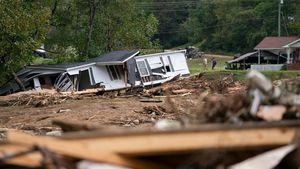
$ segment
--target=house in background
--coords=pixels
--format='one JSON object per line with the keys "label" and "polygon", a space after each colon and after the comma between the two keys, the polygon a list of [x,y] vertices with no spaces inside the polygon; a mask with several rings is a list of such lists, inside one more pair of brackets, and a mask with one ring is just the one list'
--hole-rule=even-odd
{"label": "house in background", "polygon": [[286,63],[289,64],[299,62],[300,41],[300,37],[296,36],[292,37],[267,37],[262,40],[254,49],[258,51],[259,53],[262,51],[268,51],[272,53],[276,54],[279,56],[284,56],[286,59]]}
{"label": "house in background", "polygon": [[[70,91],[78,91],[93,88],[101,88],[104,90],[114,90],[133,87],[152,85],[162,83],[171,79],[178,75],[183,75],[190,74],[186,62],[185,51],[176,51],[140,56],[138,56],[139,51],[135,50],[131,50],[129,51],[114,51],[89,60],[85,62],[69,64],[43,65],[33,65],[29,66],[17,73],[17,77],[22,84],[17,83],[17,80],[12,80],[0,88],[0,95],[4,95],[20,91],[23,87],[27,90],[39,90],[47,88],[50,89],[54,88],[59,91],[63,92]],[[160,66],[158,66],[156,61],[159,61]]]}
{"label": "house in background", "polygon": [[255,68],[256,65],[260,65],[257,63],[260,63],[262,65],[268,65],[267,69],[272,70],[281,69],[282,67],[286,62],[286,58],[282,56],[278,55],[275,54],[268,51],[261,51],[260,53],[257,51],[253,52],[247,53],[246,54],[236,57],[233,60],[227,61],[227,67],[225,68],[232,70],[247,70]]}
{"label": "house in background", "polygon": [[233,60],[227,62],[227,69],[245,69],[266,70],[281,70],[285,64],[289,68],[287,69],[291,69],[296,66],[300,64],[300,37],[296,36],[290,37],[265,37],[254,49],[257,51],[249,53],[243,55]]}

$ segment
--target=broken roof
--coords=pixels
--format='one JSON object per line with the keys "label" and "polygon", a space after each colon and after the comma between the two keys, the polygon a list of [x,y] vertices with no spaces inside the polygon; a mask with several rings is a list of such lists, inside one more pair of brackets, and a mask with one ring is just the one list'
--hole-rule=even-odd
{"label": "broken roof", "polygon": [[254,48],[255,50],[272,49],[283,49],[284,47],[285,46],[291,43],[300,39],[300,37],[296,36],[293,36],[289,37],[266,37]]}
{"label": "broken roof", "polygon": [[132,50],[128,51],[114,51],[91,59],[85,62],[73,63],[65,64],[61,64],[41,65],[33,65],[27,66],[27,68],[31,69],[35,69],[54,70],[61,70],[65,71],[69,69],[74,69],[83,67],[95,64],[121,64],[125,62],[131,58],[139,54],[139,51],[137,50]]}
{"label": "broken roof", "polygon": [[115,51],[99,56],[95,58],[90,59],[89,62],[96,62],[98,64],[120,64],[125,62],[135,56],[139,54],[139,51],[137,50],[132,50],[128,51]]}
{"label": "broken roof", "polygon": [[26,68],[35,69],[49,69],[62,70],[66,70],[72,68],[80,67],[85,66],[90,64],[94,64],[91,62],[79,62],[81,63],[76,63],[62,64],[58,64],[42,65],[31,65]]}

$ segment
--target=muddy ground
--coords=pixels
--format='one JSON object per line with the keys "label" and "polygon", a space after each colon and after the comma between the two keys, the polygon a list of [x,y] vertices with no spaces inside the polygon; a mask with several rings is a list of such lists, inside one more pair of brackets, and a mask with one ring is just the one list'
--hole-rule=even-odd
{"label": "muddy ground", "polygon": [[[128,127],[135,128],[150,128],[160,119],[182,120],[189,112],[190,106],[196,106],[192,103],[201,95],[231,95],[237,93],[244,92],[245,88],[240,83],[230,79],[224,86],[224,78],[222,83],[217,81],[209,81],[199,76],[192,76],[192,77],[179,80],[162,85],[155,88],[149,89],[141,93],[130,94],[118,96],[104,95],[94,95],[86,97],[84,96],[80,97],[60,98],[58,102],[54,101],[48,104],[37,103],[37,101],[43,102],[44,95],[33,93],[17,94],[9,96],[4,96],[0,97],[0,127],[2,130],[13,129],[25,130],[37,134],[45,134],[52,131],[60,130],[60,128],[52,124],[53,120],[58,120],[66,122],[73,122],[99,128],[120,128],[124,128]],[[143,100],[152,99],[162,101],[160,102],[141,102],[141,98]],[[37,100],[32,99],[33,96],[37,97]],[[57,95],[52,93],[50,97]],[[227,76],[225,80],[229,78]]]}

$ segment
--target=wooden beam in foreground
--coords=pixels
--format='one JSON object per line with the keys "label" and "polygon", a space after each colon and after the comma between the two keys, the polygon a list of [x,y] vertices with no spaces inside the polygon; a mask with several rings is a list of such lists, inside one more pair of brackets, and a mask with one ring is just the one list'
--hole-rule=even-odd
{"label": "wooden beam in foreground", "polygon": [[[23,145],[9,144],[1,144],[0,147],[0,158],[4,160],[1,162],[3,162],[7,164],[10,164],[18,166],[24,166],[32,168],[35,168],[40,167],[42,159],[42,155],[38,152],[31,152],[31,150],[30,146]],[[11,157],[13,156],[20,153],[23,153],[24,151],[24,154],[19,156]]]}
{"label": "wooden beam in foreground", "polygon": [[197,131],[172,132],[146,133],[110,136],[75,139],[68,139],[44,137],[32,136],[27,134],[15,132],[7,132],[9,142],[31,146],[34,145],[39,145],[60,154],[77,158],[116,164],[137,168],[165,168],[162,166],[155,166],[154,164],[145,162],[138,161],[127,157],[138,157],[150,155],[156,155],[169,154],[181,152],[196,151],[212,148],[248,148],[264,146],[279,146],[288,144],[292,142],[297,132],[297,127],[275,127],[271,128],[265,128],[243,129],[231,130]]}

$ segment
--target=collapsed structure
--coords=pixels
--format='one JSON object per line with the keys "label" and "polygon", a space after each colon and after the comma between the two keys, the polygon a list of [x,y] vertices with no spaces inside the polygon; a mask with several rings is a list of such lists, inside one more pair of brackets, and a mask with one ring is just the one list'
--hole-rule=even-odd
{"label": "collapsed structure", "polygon": [[113,90],[125,88],[153,85],[165,82],[177,76],[188,75],[189,73],[188,67],[186,61],[185,50],[173,51],[148,55],[138,56],[140,52],[136,50],[132,50],[128,51],[114,51],[89,60],[85,62],[69,64],[43,65],[34,65],[28,66],[19,72],[17,74],[17,79],[10,81],[0,88],[0,95],[4,95],[20,91],[22,88],[28,90],[32,89],[36,90],[40,90],[43,88],[54,88],[59,91],[63,92],[68,91],[78,91],[93,88],[101,88],[104,90]]}

